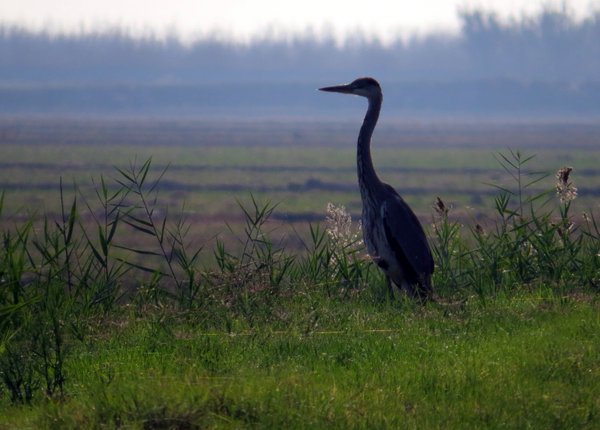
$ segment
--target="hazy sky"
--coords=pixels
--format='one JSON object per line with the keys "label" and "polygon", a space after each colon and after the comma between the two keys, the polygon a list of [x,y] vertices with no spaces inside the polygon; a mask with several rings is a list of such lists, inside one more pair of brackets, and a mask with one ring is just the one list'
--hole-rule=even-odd
{"label": "hazy sky", "polygon": [[581,17],[591,10],[600,10],[600,0],[375,0],[303,0],[297,1],[273,0],[34,0],[1,0],[0,5],[0,21],[11,24],[18,24],[35,29],[48,28],[54,31],[78,32],[117,26],[125,27],[135,34],[147,34],[151,32],[159,36],[174,33],[187,40],[211,33],[216,33],[223,37],[231,37],[237,40],[247,40],[252,37],[270,32],[276,35],[292,32],[300,32],[310,27],[317,33],[328,31],[340,38],[359,30],[366,34],[377,36],[385,41],[400,36],[423,33],[433,29],[445,31],[458,31],[459,25],[456,12],[462,8],[480,7],[486,10],[493,10],[503,17],[518,17],[533,14],[545,5],[555,6],[565,4],[577,17]]}

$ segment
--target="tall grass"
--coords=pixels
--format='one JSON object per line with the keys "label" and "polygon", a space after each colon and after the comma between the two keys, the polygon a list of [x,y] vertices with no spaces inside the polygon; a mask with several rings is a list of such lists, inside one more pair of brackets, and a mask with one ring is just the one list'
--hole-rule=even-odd
{"label": "tall grass", "polygon": [[[75,186],[69,193],[60,182],[61,215],[55,220],[46,215],[40,226],[32,220],[3,231],[0,255],[0,374],[3,386],[0,395],[8,395],[14,403],[31,403],[36,396],[63,397],[69,390],[69,376],[64,369],[72,348],[105,320],[116,317],[127,305],[143,317],[156,319],[158,330],[166,327],[161,321],[165,309],[176,309],[180,315],[192,316],[202,326],[233,331],[238,320],[252,327],[269,323],[285,325],[294,317],[289,311],[297,302],[308,303],[309,315],[303,315],[306,333],[318,327],[320,315],[311,300],[357,301],[383,307],[388,301],[384,280],[364,251],[359,228],[342,207],[330,205],[325,226],[312,225],[302,253],[295,255],[286,252],[285,243],[273,241],[269,221],[277,205],[258,202],[252,195],[248,204],[239,204],[245,219],[244,231],[236,233],[240,244],[231,248],[218,239],[212,251],[214,265],[200,267],[199,257],[204,250],[188,237],[189,225],[182,214],[173,214],[159,201],[160,182],[166,171],[153,172],[150,158],[141,164],[131,163],[128,169],[117,169],[117,178],[109,184],[102,176],[96,184],[96,201],[85,201]],[[572,205],[577,193],[566,167],[557,174],[558,203],[552,191],[530,194],[532,186],[548,176],[528,171],[529,158],[516,151],[499,155],[497,159],[513,180],[513,187],[497,186],[494,221],[486,225],[465,226],[452,219],[452,211],[439,196],[435,205],[431,242],[436,262],[434,282],[439,302],[478,298],[483,304],[499,294],[543,287],[562,294],[587,288],[597,292],[600,281],[600,230],[592,213],[575,220]],[[143,246],[124,245],[123,236],[138,235]],[[81,220],[85,214],[92,222],[92,228]],[[5,198],[0,197],[0,217]]]}
{"label": "tall grass", "polygon": [[459,290],[477,293],[483,300],[501,291],[528,288],[542,285],[560,291],[576,288],[597,287],[599,264],[599,238],[596,219],[592,216],[582,214],[577,220],[572,214],[572,204],[577,195],[576,189],[569,179],[570,168],[561,168],[556,176],[556,197],[552,189],[530,194],[529,189],[549,175],[543,173],[527,171],[526,166],[533,156],[525,157],[519,152],[511,152],[507,155],[500,154],[497,159],[513,180],[513,187],[493,185],[499,190],[494,200],[496,219],[488,225],[464,226],[449,220],[449,210],[439,197],[436,207],[437,219],[433,226],[433,242],[438,270],[434,278],[438,291]]}

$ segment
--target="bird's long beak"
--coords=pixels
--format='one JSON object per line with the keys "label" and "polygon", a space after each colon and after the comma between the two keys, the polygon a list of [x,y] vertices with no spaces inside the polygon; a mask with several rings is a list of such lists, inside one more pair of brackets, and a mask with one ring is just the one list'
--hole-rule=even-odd
{"label": "bird's long beak", "polygon": [[320,91],[333,92],[335,92],[347,94],[351,94],[353,89],[351,85],[349,84],[345,84],[347,85],[340,85],[327,87],[319,88]]}

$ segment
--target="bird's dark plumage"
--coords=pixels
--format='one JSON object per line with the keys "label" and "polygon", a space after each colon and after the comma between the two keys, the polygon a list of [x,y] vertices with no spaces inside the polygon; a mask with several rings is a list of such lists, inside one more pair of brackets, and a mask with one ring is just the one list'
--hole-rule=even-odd
{"label": "bird's dark plumage", "polygon": [[360,78],[349,84],[322,88],[323,91],[360,95],[368,99],[368,109],[359,133],[357,148],[357,166],[359,185],[363,205],[362,218],[363,235],[369,254],[392,282],[412,296],[425,300],[431,296],[432,292],[431,278],[434,268],[433,260],[426,236],[421,224],[409,206],[393,188],[379,179],[374,169],[370,152],[371,137],[378,119],[383,98],[380,85],[374,78]]}

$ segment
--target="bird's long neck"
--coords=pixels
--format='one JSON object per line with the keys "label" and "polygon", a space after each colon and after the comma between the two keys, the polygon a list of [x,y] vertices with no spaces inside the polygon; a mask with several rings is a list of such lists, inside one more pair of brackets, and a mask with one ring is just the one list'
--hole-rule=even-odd
{"label": "bird's long neck", "polygon": [[368,98],[368,109],[358,136],[357,153],[357,165],[359,184],[363,201],[368,191],[375,192],[370,188],[381,183],[374,169],[370,150],[371,138],[379,117],[382,103],[382,95]]}

